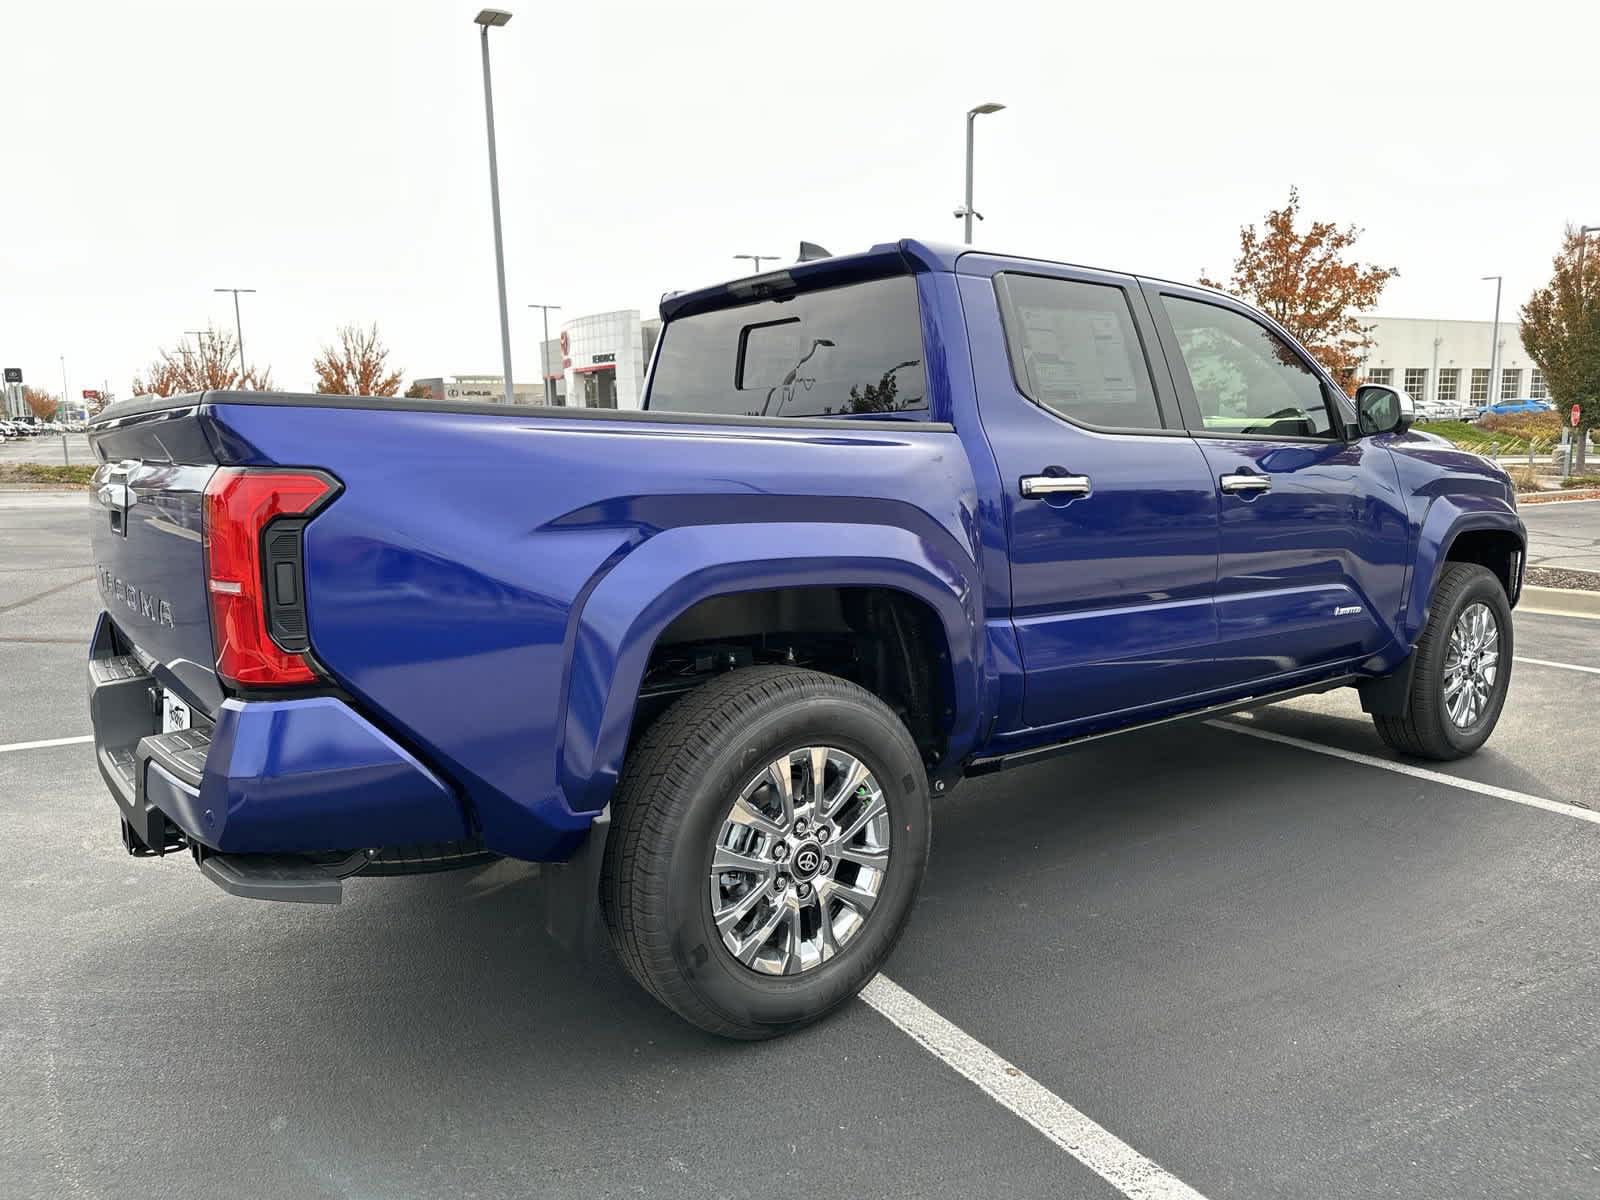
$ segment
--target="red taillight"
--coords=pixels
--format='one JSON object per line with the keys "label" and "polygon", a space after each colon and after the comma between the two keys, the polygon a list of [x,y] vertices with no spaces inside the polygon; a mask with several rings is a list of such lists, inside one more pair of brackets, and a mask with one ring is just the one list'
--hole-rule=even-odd
{"label": "red taillight", "polygon": [[306,514],[334,489],[332,481],[313,473],[224,467],[215,471],[205,489],[204,546],[217,672],[225,682],[238,686],[267,687],[313,683],[318,677],[301,654],[283,651],[269,636],[266,623],[266,596],[261,550],[263,529],[276,517]]}

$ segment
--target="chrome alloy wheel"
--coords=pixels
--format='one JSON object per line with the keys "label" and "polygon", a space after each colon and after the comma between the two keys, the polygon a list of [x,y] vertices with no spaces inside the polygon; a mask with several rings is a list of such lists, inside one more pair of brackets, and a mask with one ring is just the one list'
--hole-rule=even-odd
{"label": "chrome alloy wheel", "polygon": [[813,746],[792,750],[766,766],[743,786],[720,827],[711,863],[708,897],[712,916],[728,951],[751,970],[772,975],[794,975],[813,969],[842,950],[859,933],[875,905],[885,881],[890,851],[890,820],[882,788],[863,762],[835,747]]}
{"label": "chrome alloy wheel", "polygon": [[1498,673],[1499,629],[1495,616],[1487,605],[1479,602],[1469,605],[1460,613],[1451,632],[1443,672],[1443,697],[1450,720],[1457,728],[1468,729],[1476,723],[1488,708]]}

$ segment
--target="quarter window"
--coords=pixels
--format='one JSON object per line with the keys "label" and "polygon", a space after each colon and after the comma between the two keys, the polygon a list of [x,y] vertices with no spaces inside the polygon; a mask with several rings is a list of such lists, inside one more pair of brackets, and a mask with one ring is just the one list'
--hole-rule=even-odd
{"label": "quarter window", "polygon": [[1229,308],[1173,296],[1162,297],[1186,366],[1206,432],[1245,435],[1331,437],[1333,426],[1320,378],[1288,341],[1258,322]]}
{"label": "quarter window", "polygon": [[1163,423],[1146,360],[1125,292],[1118,286],[1008,273],[999,276],[1008,345],[1018,384],[1033,401],[1070,420],[1096,427],[1112,429],[1160,429]]}

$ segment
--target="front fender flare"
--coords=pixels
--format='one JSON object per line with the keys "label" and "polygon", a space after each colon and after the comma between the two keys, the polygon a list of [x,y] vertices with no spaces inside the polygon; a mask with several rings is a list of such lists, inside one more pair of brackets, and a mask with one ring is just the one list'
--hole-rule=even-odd
{"label": "front fender flare", "polygon": [[1526,531],[1521,521],[1505,502],[1492,497],[1468,494],[1437,497],[1429,506],[1420,529],[1403,624],[1406,643],[1413,646],[1427,623],[1431,599],[1451,546],[1463,532],[1487,530],[1514,534],[1526,548]]}
{"label": "front fender flare", "polygon": [[944,545],[903,527],[836,523],[735,523],[678,527],[660,532],[623,557],[591,591],[578,618],[567,688],[559,763],[560,786],[573,812],[598,812],[609,801],[619,776],[649,655],[663,629],[700,600],[741,592],[800,586],[888,587],[926,602],[936,612],[950,649],[954,715],[949,737],[949,760],[960,761],[974,745],[991,704],[982,677],[981,591],[973,562],[959,554],[953,538]]}

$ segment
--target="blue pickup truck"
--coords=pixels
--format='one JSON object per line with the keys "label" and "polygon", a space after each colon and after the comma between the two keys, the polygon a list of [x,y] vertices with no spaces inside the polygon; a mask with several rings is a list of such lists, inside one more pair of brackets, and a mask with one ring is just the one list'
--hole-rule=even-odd
{"label": "blue pickup truck", "polygon": [[1156,279],[902,241],[667,297],[641,411],[503,407],[339,396],[220,392],[114,404],[93,423],[92,543],[103,604],[87,667],[98,758],[133,855],[189,851],[207,877],[238,896],[336,902],[347,877],[438,870],[506,856],[544,864],[570,907],[602,917],[616,952],[640,983],[688,1021],[731,1038],[771,1037],[833,1010],[875,974],[904,928],[928,858],[931,799],[967,777],[1035,762],[1107,734],[1349,685],[1396,751],[1439,760],[1472,753],[1494,728],[1507,693],[1526,538],[1509,478],[1494,464],[1409,431],[1409,400],[1389,387],[1364,387],[1353,402],[1278,326],[1228,296]]}

